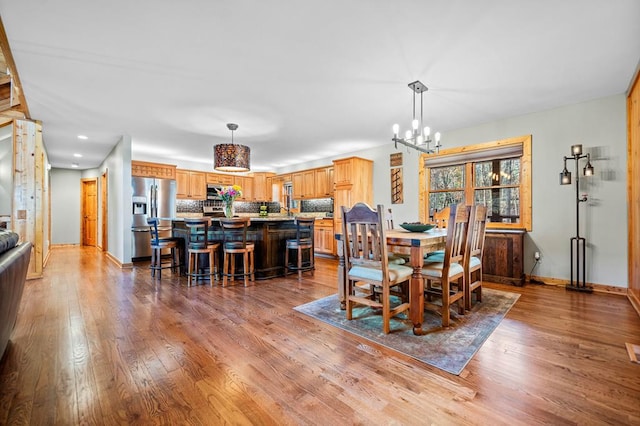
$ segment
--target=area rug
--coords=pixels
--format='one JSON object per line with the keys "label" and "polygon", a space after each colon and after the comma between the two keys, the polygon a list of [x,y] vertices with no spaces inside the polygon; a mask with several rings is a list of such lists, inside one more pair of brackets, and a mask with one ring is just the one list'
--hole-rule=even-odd
{"label": "area rug", "polygon": [[441,318],[437,313],[425,310],[423,329],[428,333],[423,336],[414,336],[412,329],[412,324],[404,314],[391,319],[391,332],[385,335],[382,331],[382,320],[381,311],[364,306],[354,307],[353,320],[347,320],[345,313],[340,307],[337,294],[333,295],[293,308],[300,312],[339,328],[345,330],[396,351],[407,355],[452,374],[459,375],[473,356],[499,324],[506,314],[519,298],[519,294],[491,289],[483,288],[482,303],[475,303],[472,310],[463,315],[454,314],[452,309],[450,328],[441,328]]}

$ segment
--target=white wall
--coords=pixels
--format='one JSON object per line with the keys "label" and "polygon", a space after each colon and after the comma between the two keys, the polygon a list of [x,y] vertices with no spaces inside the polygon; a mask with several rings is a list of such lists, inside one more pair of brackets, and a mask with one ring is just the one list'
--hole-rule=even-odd
{"label": "white wall", "polygon": [[131,136],[123,135],[120,140],[101,165],[99,175],[107,170],[108,192],[108,252],[123,264],[131,263],[131,235],[132,213],[130,206],[132,194],[131,181]]}
{"label": "white wall", "polygon": [[11,216],[12,212],[13,188],[13,125],[7,125],[0,128],[0,215]]}
{"label": "white wall", "polygon": [[80,229],[81,189],[80,180],[82,175],[81,171],[70,169],[66,169],[52,168],[50,172],[51,208],[51,244],[80,244]]}

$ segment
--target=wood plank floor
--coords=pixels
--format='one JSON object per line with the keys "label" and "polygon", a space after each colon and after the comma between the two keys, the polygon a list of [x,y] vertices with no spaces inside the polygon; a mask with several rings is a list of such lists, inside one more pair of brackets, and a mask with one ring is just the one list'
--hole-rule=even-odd
{"label": "wood plank floor", "polygon": [[340,424],[497,424],[520,425],[549,424],[640,424],[640,365],[630,363],[624,342],[640,343],[640,319],[624,296],[567,292],[564,288],[530,285],[523,288],[487,284],[523,295],[459,377],[454,376],[297,313],[293,307],[336,292],[336,260],[318,259],[316,273],[300,282],[294,277],[259,282],[253,287],[185,286],[186,281],[165,273],[162,280],[153,280],[144,266],[121,271],[94,248],[54,248],[43,279],[27,282],[13,338],[0,364],[0,424],[14,425],[135,424],[187,424],[202,425],[235,424],[321,425]]}

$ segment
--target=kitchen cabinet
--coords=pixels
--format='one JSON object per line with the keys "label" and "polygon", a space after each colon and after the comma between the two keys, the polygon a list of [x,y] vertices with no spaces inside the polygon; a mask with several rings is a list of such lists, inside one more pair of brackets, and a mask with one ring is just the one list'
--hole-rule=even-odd
{"label": "kitchen cabinet", "polygon": [[487,281],[520,286],[524,285],[525,280],[524,265],[524,236],[526,232],[524,229],[486,229],[482,263],[483,265],[482,270],[483,280]]}
{"label": "kitchen cabinet", "polygon": [[261,173],[253,173],[253,195],[255,201],[271,201],[272,195],[272,187],[271,185],[272,181],[271,177],[274,176],[274,173],[259,172]]}
{"label": "kitchen cabinet", "polygon": [[342,233],[342,222],[341,207],[344,206],[351,208],[355,203],[360,202],[366,203],[373,207],[373,161],[357,157],[343,158],[345,159],[334,160],[334,178],[335,182],[334,193],[334,226],[335,232]]}
{"label": "kitchen cabinet", "polygon": [[195,171],[176,169],[175,173],[176,179],[176,186],[177,190],[176,197],[179,199],[189,199],[202,200],[206,199],[206,172]]}
{"label": "kitchen cabinet", "polygon": [[298,172],[292,174],[293,194],[293,199],[310,199],[315,198],[315,171],[312,169]]}
{"label": "kitchen cabinet", "polygon": [[234,180],[233,184],[241,187],[242,191],[242,196],[237,198],[236,200],[241,201],[255,201],[254,192],[254,188],[253,177],[247,176],[234,176]]}
{"label": "kitchen cabinet", "polygon": [[139,161],[131,161],[131,173],[132,177],[150,177],[164,179],[169,179],[176,180],[176,166],[164,164]]}
{"label": "kitchen cabinet", "polygon": [[315,198],[329,198],[333,197],[334,185],[334,171],[333,167],[325,167],[323,168],[315,169]]}
{"label": "kitchen cabinet", "polygon": [[206,173],[206,183],[209,184],[220,185],[225,186],[229,186],[233,185],[234,181],[234,175],[229,175],[217,173]]}
{"label": "kitchen cabinet", "polygon": [[319,219],[315,221],[314,228],[314,252],[316,253],[334,255],[335,253],[334,247],[335,245],[334,228],[333,219]]}

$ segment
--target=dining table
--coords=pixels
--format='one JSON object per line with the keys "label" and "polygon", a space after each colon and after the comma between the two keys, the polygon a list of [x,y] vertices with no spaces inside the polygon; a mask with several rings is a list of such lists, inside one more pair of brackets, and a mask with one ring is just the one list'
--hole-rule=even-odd
{"label": "dining table", "polygon": [[[409,258],[409,265],[414,269],[409,282],[409,293],[410,305],[409,314],[413,327],[413,333],[417,335],[425,334],[422,328],[424,317],[424,279],[422,273],[422,268],[424,264],[424,256],[431,252],[444,249],[446,245],[447,229],[443,228],[434,228],[428,231],[420,232],[411,232],[404,229],[392,229],[386,231],[386,240],[389,253],[394,253]],[[346,309],[346,293],[348,272],[345,266],[345,253],[341,232],[334,235],[337,242],[337,253],[339,258],[338,271],[338,293],[341,309]]]}

